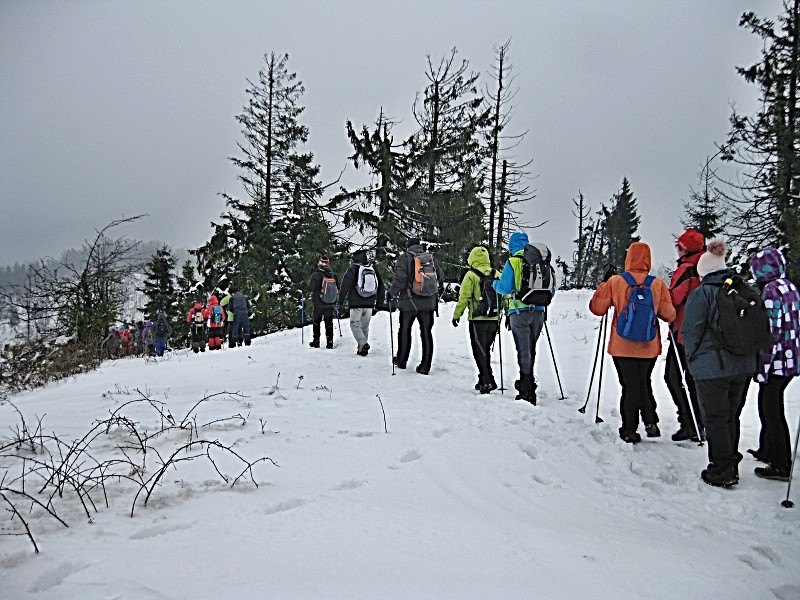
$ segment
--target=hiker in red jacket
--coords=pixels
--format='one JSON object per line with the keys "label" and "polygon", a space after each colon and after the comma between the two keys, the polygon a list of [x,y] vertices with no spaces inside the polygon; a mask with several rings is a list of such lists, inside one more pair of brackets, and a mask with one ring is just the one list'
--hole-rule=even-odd
{"label": "hiker in red jacket", "polygon": [[[676,317],[670,328],[672,335],[666,359],[664,379],[677,409],[679,429],[672,437],[673,442],[690,439],[699,440],[692,416],[693,413],[702,434],[703,425],[693,378],[687,369],[686,353],[683,344],[683,337],[680,330],[684,320],[685,305],[690,292],[700,286],[700,278],[697,272],[697,263],[705,252],[705,240],[702,233],[693,229],[688,229],[678,238],[676,246],[678,254],[677,267],[673,275],[669,289],[672,302],[676,310]],[[681,371],[684,371],[687,390],[682,387]],[[690,408],[689,399],[692,404]]]}
{"label": "hiker in red jacket", "polygon": [[196,301],[195,305],[189,310],[185,321],[190,325],[191,335],[191,346],[194,353],[204,352],[206,345],[206,318],[204,312],[204,306],[202,301]]}
{"label": "hiker in red jacket", "polygon": [[208,322],[208,342],[209,350],[216,350],[220,349],[222,345],[223,331],[226,318],[226,313],[224,308],[220,305],[217,297],[213,294],[209,299],[207,307],[203,310],[203,314]]}

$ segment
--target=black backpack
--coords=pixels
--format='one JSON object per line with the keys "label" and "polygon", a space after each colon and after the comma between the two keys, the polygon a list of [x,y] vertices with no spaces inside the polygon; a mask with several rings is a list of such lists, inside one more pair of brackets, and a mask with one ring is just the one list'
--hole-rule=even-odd
{"label": "black backpack", "polygon": [[167,327],[165,321],[159,320],[156,325],[154,329],[154,335],[158,338],[162,338],[166,337],[167,333]]}
{"label": "black backpack", "polygon": [[473,311],[473,317],[496,317],[498,313],[497,308],[497,295],[492,285],[495,278],[495,271],[492,269],[488,276],[475,269],[471,270],[480,277],[479,289],[481,297],[477,305]]}
{"label": "black backpack", "polygon": [[711,322],[709,328],[714,343],[718,350],[724,350],[738,356],[746,356],[754,354],[772,341],[768,315],[759,291],[746,283],[739,276],[733,275],[726,279],[717,293],[718,318],[716,323]]}
{"label": "black backpack", "polygon": [[543,244],[537,243],[530,243],[525,245],[523,253],[521,287],[515,294],[516,299],[528,305],[541,306],[549,305],[553,296],[552,290],[555,285],[555,271],[551,264],[551,254],[549,248]]}

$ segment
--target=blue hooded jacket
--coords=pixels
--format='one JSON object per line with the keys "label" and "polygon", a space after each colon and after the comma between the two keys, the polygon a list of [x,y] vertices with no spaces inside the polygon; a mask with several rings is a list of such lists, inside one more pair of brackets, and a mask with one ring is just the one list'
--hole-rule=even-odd
{"label": "blue hooded jacket", "polygon": [[[514,232],[509,239],[509,250],[510,256],[504,266],[500,279],[494,282],[493,286],[496,292],[504,296],[510,296],[521,287],[523,260],[522,256],[525,247],[529,242],[528,234],[521,232]],[[532,310],[544,311],[546,307],[528,305],[511,297],[508,301],[508,314]]]}

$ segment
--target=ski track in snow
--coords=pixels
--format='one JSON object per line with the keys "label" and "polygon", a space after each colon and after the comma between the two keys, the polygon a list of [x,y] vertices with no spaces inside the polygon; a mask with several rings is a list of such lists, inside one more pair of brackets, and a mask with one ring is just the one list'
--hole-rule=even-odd
{"label": "ski track in snow", "polygon": [[[536,369],[539,385],[537,406],[513,400],[516,369],[512,337],[503,330],[504,393],[478,394],[466,327],[450,327],[453,305],[442,305],[435,329],[436,349],[429,377],[413,372],[421,350],[415,337],[407,369],[391,374],[387,313],[373,319],[370,357],[357,357],[346,323],[333,351],[301,346],[297,329],[256,339],[251,347],[196,355],[181,349],[156,362],[129,359],[106,363],[95,372],[12,398],[27,417],[45,414],[44,424],[67,439],[78,438],[96,420],[143,393],[165,405],[178,420],[203,396],[227,391],[195,409],[199,425],[241,413],[247,422],[221,421],[200,429],[201,437],[226,441],[247,457],[269,456],[281,466],[262,463],[255,468],[258,489],[245,479],[232,489],[203,463],[187,463],[169,472],[146,506],[138,504],[131,520],[131,489],[111,489],[111,508],[100,508],[89,526],[76,510],[65,508],[71,527],[67,531],[38,515],[31,520],[47,564],[26,553],[24,537],[1,538],[0,577],[13,598],[101,597],[106,598],[260,597],[265,576],[275,597],[486,597],[501,588],[504,596],[526,598],[534,588],[545,597],[640,598],[644,588],[648,598],[800,598],[800,544],[797,537],[798,512],[779,507],[785,487],[756,479],[749,459],[742,462],[741,483],[733,491],[707,487],[698,476],[706,461],[706,447],[668,440],[676,427],[673,407],[663,382],[663,356],[653,375],[663,437],[628,446],[617,439],[619,386],[610,359],[605,362],[600,410],[604,423],[594,423],[595,391],[582,415],[597,335],[597,320],[588,316],[586,292],[560,292],[548,321],[566,398],[562,400],[544,332],[539,342]],[[742,451],[754,442],[758,429],[753,388],[743,416]],[[128,414],[155,429],[152,410],[134,403]],[[112,452],[121,435],[114,432],[95,446],[97,453]],[[0,405],[0,429],[7,431],[16,416]],[[787,412],[793,430],[798,406],[788,401]],[[175,577],[154,578],[168,563]],[[163,444],[176,443],[182,434],[167,434]],[[239,472],[220,457],[222,472]],[[313,573],[299,569],[308,560],[317,566]],[[493,366],[499,382],[498,346]],[[391,567],[404,564],[402,576]]]}

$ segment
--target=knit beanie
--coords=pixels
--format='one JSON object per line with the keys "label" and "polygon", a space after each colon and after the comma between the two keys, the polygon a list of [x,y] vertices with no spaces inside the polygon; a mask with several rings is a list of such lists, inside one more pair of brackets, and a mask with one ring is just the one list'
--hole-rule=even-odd
{"label": "knit beanie", "polygon": [[701,251],[703,248],[705,241],[703,234],[695,229],[688,229],[677,239],[677,247],[688,253],[695,253]]}
{"label": "knit beanie", "polygon": [[330,265],[330,259],[325,256],[321,256],[318,263],[318,267],[320,268],[329,267]]}
{"label": "knit beanie", "polygon": [[717,271],[728,269],[725,260],[725,256],[727,249],[725,242],[721,240],[714,240],[708,244],[707,251],[700,258],[697,265],[697,269],[698,275],[702,278],[708,274]]}

